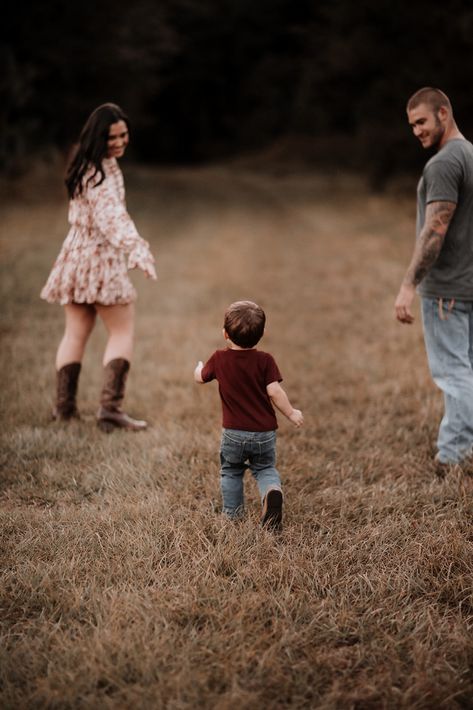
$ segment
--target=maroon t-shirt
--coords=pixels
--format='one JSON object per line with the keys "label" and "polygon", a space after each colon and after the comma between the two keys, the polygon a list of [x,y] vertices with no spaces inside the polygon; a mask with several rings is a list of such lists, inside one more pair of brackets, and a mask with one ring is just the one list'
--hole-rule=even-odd
{"label": "maroon t-shirt", "polygon": [[253,349],[236,350],[229,348],[215,352],[203,367],[201,375],[204,382],[208,382],[214,379],[218,381],[223,413],[223,428],[236,429],[247,431],[269,431],[277,429],[277,419],[270,399],[265,388],[271,383],[282,381],[282,377],[274,359],[270,354]]}

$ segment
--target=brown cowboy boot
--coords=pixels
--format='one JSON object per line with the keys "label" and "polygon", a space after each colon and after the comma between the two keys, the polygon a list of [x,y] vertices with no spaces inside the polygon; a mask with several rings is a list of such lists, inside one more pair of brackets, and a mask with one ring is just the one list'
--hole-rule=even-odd
{"label": "brown cowboy boot", "polygon": [[104,368],[104,384],[101,395],[100,402],[100,407],[97,414],[97,424],[102,431],[109,433],[115,428],[122,428],[137,431],[146,429],[147,425],[146,421],[134,419],[121,410],[121,406],[124,396],[126,379],[131,364],[126,359],[118,358],[110,361]]}
{"label": "brown cowboy boot", "polygon": [[81,362],[74,362],[63,366],[57,371],[56,376],[57,385],[56,404],[53,410],[52,415],[53,419],[58,420],[67,421],[73,418],[80,418],[76,404],[76,396],[78,384],[78,380],[81,368]]}

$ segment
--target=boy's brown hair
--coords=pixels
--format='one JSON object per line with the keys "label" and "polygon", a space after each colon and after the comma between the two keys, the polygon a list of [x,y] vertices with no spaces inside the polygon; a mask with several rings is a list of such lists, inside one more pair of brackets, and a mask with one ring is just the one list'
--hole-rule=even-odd
{"label": "boy's brown hair", "polygon": [[262,308],[255,303],[250,301],[238,301],[231,304],[226,310],[224,320],[224,329],[233,343],[243,348],[252,348],[258,343],[264,332],[266,317]]}

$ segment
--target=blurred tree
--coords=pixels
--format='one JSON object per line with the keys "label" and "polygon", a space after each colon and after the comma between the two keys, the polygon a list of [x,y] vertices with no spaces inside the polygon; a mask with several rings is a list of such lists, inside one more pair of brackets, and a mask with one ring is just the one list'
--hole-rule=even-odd
{"label": "blurred tree", "polygon": [[176,50],[174,33],[165,21],[165,1],[157,8],[154,3],[139,2],[134,5],[120,0],[100,0],[96,3],[66,3],[61,0],[48,0],[42,4],[28,0],[10,8],[1,30],[1,52],[8,70],[1,85],[0,124],[4,129],[0,159],[2,168],[27,162],[29,156],[43,146],[52,144],[64,149],[75,139],[86,117],[96,105],[106,101],[118,102],[138,122],[147,119],[142,108],[148,97],[159,91],[159,63]]}
{"label": "blurred tree", "polygon": [[259,0],[134,0],[103,0],[79,5],[58,0],[25,0],[9,7],[0,30],[0,57],[4,71],[0,83],[0,169],[18,167],[40,148],[52,145],[64,149],[75,137],[87,114],[102,101],[116,101],[129,113],[136,133],[132,145],[138,158],[154,161],[202,161],[262,148],[285,136],[297,136],[300,144],[314,145],[314,151],[303,151],[306,161],[311,153],[319,163],[338,163],[366,170],[379,188],[397,171],[418,166],[421,156],[410,136],[404,117],[405,100],[417,87],[428,84],[440,86],[450,95],[464,133],[473,137],[473,97],[469,88],[472,78],[473,8],[462,0],[453,0],[447,5],[421,2],[393,7],[391,0],[332,0],[327,4],[316,0]]}

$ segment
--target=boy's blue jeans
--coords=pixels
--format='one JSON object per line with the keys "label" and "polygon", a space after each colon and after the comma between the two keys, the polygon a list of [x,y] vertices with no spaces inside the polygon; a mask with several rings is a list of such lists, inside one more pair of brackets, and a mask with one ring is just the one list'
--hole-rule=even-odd
{"label": "boy's blue jeans", "polygon": [[438,460],[443,463],[457,463],[471,454],[473,449],[473,302],[465,301],[453,301],[422,298],[422,313],[424,329],[424,336],[429,364],[432,376],[437,386],[442,390],[444,395],[445,409],[438,436]]}
{"label": "boy's blue jeans", "polygon": [[223,512],[230,517],[235,517],[242,513],[244,508],[243,478],[246,468],[250,468],[252,474],[256,480],[261,498],[263,499],[269,487],[281,485],[279,474],[275,467],[276,459],[276,431],[256,432],[228,429],[223,429],[222,434],[220,454],[221,466],[221,487],[223,502]]}

